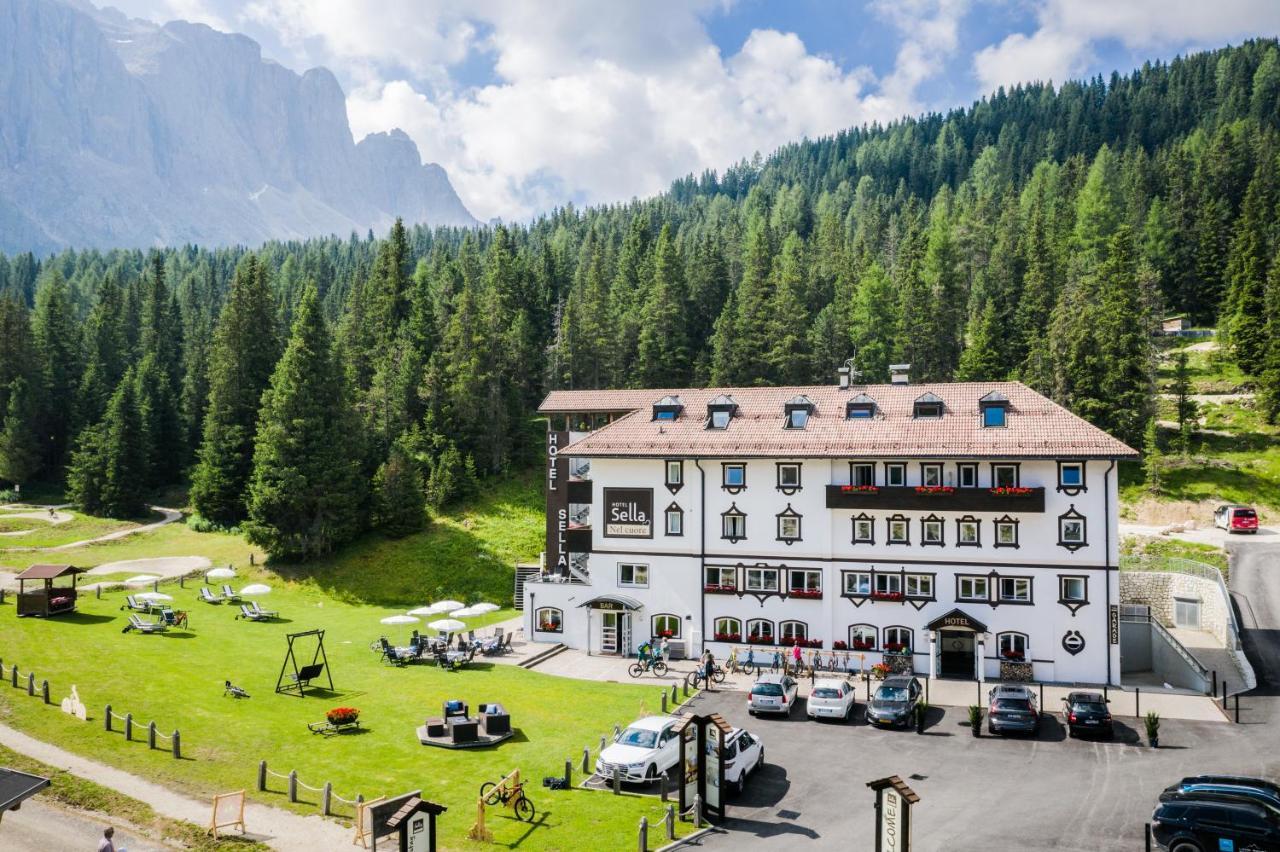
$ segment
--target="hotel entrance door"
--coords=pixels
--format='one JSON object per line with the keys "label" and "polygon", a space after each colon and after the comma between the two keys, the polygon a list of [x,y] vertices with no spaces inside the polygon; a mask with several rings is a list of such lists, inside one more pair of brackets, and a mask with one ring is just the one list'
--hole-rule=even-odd
{"label": "hotel entrance door", "polygon": [[939,673],[942,677],[974,679],[976,675],[975,664],[975,633],[965,630],[941,630],[940,635],[940,662]]}
{"label": "hotel entrance door", "polygon": [[608,655],[629,655],[631,651],[631,618],[629,612],[602,612],[602,621],[601,653]]}

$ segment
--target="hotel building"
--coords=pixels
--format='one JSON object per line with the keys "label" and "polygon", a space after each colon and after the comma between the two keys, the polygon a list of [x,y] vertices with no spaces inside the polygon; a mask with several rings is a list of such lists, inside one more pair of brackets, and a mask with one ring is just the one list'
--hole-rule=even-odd
{"label": "hotel building", "polygon": [[900,368],[891,384],[757,388],[554,391],[538,409],[547,416],[547,543],[542,572],[522,584],[527,636],[599,654],[632,654],[640,644],[666,634],[677,650],[694,657],[707,646],[721,659],[734,647],[755,649],[757,659],[796,644],[855,655],[867,666],[883,661],[921,675],[985,679],[1005,676],[1051,682],[1119,683],[1117,461],[1138,455],[1126,445],[1018,382],[910,384]]}

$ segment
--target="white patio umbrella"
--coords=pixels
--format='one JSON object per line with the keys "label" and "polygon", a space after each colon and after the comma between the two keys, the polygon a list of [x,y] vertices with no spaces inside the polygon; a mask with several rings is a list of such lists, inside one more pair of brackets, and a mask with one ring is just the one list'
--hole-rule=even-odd
{"label": "white patio umbrella", "polygon": [[499,610],[501,607],[496,604],[487,602],[483,602],[472,605],[468,608],[480,614],[485,614]]}
{"label": "white patio umbrella", "polygon": [[483,612],[478,610],[473,606],[471,606],[456,610],[450,613],[450,618],[465,618],[478,616],[483,614]]}
{"label": "white patio umbrella", "polygon": [[451,600],[445,600],[430,605],[431,614],[438,614],[451,612],[466,606],[462,602]]}
{"label": "white patio umbrella", "polygon": [[439,614],[434,610],[432,606],[423,606],[409,610],[407,614],[411,616],[426,616]]}
{"label": "white patio umbrella", "polygon": [[160,579],[158,575],[136,575],[125,580],[124,584],[128,586],[141,586],[148,585]]}
{"label": "white patio umbrella", "polygon": [[455,619],[441,619],[427,624],[427,627],[442,632],[452,632],[465,629],[466,625],[462,622]]}
{"label": "white patio umbrella", "polygon": [[380,623],[386,625],[400,625],[416,623],[421,619],[411,615],[393,615],[381,619]]}
{"label": "white patio umbrella", "polygon": [[249,585],[240,590],[240,595],[245,596],[254,596],[267,594],[271,591],[270,587],[265,584],[258,583]]}
{"label": "white patio umbrella", "polygon": [[136,596],[137,598],[152,601],[168,602],[173,600],[172,596],[154,591],[142,593]]}
{"label": "white patio umbrella", "polygon": [[208,579],[227,579],[234,578],[236,574],[235,570],[229,567],[223,567],[210,570],[204,575]]}

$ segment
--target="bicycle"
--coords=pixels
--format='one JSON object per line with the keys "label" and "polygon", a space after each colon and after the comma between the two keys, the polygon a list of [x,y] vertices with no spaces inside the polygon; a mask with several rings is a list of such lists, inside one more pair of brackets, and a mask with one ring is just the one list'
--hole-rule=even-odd
{"label": "bicycle", "polygon": [[507,806],[510,804],[514,811],[517,819],[532,823],[536,809],[524,792],[524,782],[517,783],[508,788],[498,788],[496,782],[488,781],[482,784],[480,788],[480,796],[487,807]]}
{"label": "bicycle", "polygon": [[640,678],[647,672],[651,671],[657,676],[662,676],[666,674],[667,670],[667,664],[660,658],[648,659],[631,664],[628,669],[629,675],[634,678]]}
{"label": "bicycle", "polygon": [[754,659],[754,650],[749,650],[746,660],[742,662],[736,662],[736,670],[741,672],[749,676],[753,675],[757,671],[758,665]]}
{"label": "bicycle", "polygon": [[[716,684],[723,684],[725,678],[726,672],[725,668],[713,664],[711,680]],[[705,675],[701,666],[692,672],[691,684],[694,688],[698,688],[701,682],[705,679]]]}

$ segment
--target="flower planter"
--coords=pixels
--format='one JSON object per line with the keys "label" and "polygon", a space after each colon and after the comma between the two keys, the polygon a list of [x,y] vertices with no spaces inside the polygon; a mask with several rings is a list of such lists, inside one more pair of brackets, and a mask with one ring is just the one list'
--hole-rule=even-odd
{"label": "flower planter", "polygon": [[819,591],[799,590],[793,590],[789,592],[789,597],[804,599],[821,599],[823,594]]}
{"label": "flower planter", "polygon": [[872,593],[870,597],[872,601],[893,602],[900,602],[906,599],[902,592],[891,593]]}
{"label": "flower planter", "polygon": [[741,642],[741,634],[735,633],[719,633],[714,635],[714,641],[727,642]]}
{"label": "flower planter", "polygon": [[736,587],[727,585],[720,585],[708,584],[704,586],[704,593],[711,594],[735,594],[737,591]]}

